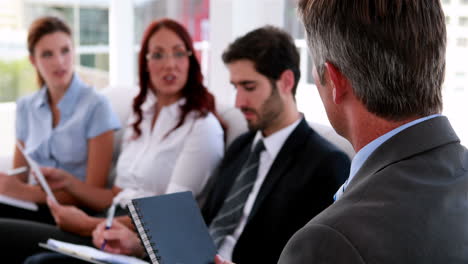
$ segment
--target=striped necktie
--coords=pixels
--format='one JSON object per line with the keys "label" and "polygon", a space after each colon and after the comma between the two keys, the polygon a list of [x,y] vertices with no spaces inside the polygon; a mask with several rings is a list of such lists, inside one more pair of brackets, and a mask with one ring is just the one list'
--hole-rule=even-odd
{"label": "striped necktie", "polygon": [[229,192],[227,197],[217,215],[213,220],[209,228],[210,233],[218,249],[226,236],[232,234],[238,225],[243,213],[243,209],[253,187],[257,177],[258,171],[260,154],[265,148],[263,141],[259,140],[256,144],[254,150],[251,152],[247,161],[240,172]]}

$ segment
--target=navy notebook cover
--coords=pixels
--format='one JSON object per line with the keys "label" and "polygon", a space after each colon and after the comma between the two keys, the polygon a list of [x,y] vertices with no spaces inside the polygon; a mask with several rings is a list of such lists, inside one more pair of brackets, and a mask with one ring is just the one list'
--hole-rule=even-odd
{"label": "navy notebook cover", "polygon": [[198,206],[191,192],[180,192],[171,194],[134,199],[129,205],[129,209],[131,217],[136,227],[143,244],[150,258],[152,263],[167,264],[209,264],[214,262],[214,258],[217,251],[213,241],[209,233]]}

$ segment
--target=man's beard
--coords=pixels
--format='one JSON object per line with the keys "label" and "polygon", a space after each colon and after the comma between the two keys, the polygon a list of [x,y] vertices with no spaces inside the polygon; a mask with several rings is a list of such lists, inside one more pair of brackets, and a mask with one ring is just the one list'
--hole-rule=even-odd
{"label": "man's beard", "polygon": [[258,117],[256,122],[247,120],[247,124],[250,131],[255,131],[260,130],[262,131],[268,128],[278,117],[284,109],[284,103],[279,95],[276,85],[272,86],[272,92],[270,96],[266,99],[258,111],[254,109],[248,108],[243,108],[240,110],[253,113]]}

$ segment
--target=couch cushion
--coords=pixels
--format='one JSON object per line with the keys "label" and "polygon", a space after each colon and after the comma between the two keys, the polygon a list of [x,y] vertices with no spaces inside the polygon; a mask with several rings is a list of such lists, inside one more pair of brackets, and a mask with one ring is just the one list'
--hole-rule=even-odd
{"label": "couch cushion", "polygon": [[220,116],[227,127],[225,133],[226,144],[226,148],[232,143],[234,139],[240,135],[248,130],[246,121],[241,111],[235,107],[219,106],[218,105],[217,109]]}
{"label": "couch cushion", "polygon": [[116,165],[119,153],[120,153],[122,137],[123,137],[123,133],[127,124],[127,121],[132,111],[133,98],[137,95],[138,91],[138,87],[116,86],[112,86],[101,90],[101,93],[108,98],[112,108],[117,115],[121,123],[122,128],[114,134],[114,146],[112,166],[108,181],[108,186],[112,186],[116,176]]}
{"label": "couch cushion", "polygon": [[336,131],[330,126],[325,125],[313,122],[308,122],[311,127],[319,134],[330,142],[332,143],[349,156],[350,159],[354,158],[355,152],[352,146],[349,141],[344,138],[336,133]]}
{"label": "couch cushion", "polygon": [[122,127],[115,135],[114,146],[114,152],[119,154],[124,128],[126,127],[127,121],[132,111],[132,107],[133,99],[138,93],[138,87],[114,86],[112,87],[107,87],[100,92],[108,98],[112,108],[117,115],[121,123]]}

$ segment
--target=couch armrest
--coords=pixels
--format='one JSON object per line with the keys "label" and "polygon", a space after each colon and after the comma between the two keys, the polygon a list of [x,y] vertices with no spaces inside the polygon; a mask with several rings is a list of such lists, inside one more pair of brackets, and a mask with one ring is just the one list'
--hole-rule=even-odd
{"label": "couch armrest", "polygon": [[232,142],[232,141],[240,135],[248,131],[247,122],[244,117],[240,110],[234,107],[224,106],[218,106],[218,112],[223,121],[227,127],[227,129],[225,132],[225,141],[226,149]]}
{"label": "couch armrest", "polygon": [[139,91],[137,87],[117,86],[111,86],[101,90],[102,94],[107,97],[110,103],[113,110],[117,115],[121,123],[122,128],[114,134],[114,146],[112,166],[111,171],[109,175],[108,182],[108,186],[112,186],[114,182],[116,175],[116,165],[121,149],[122,137],[128,121],[128,119],[132,112],[132,105],[133,99]]}

